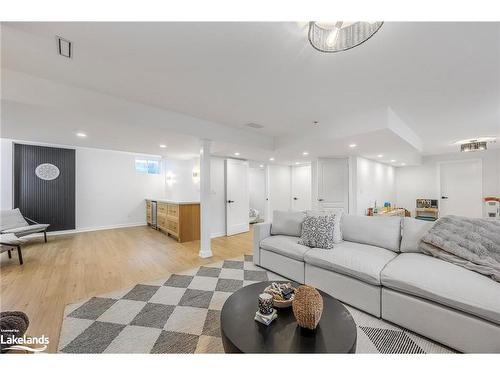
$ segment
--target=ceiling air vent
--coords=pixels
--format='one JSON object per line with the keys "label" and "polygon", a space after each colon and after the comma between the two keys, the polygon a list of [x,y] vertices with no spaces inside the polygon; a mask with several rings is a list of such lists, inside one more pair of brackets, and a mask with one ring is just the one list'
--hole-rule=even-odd
{"label": "ceiling air vent", "polygon": [[249,123],[244,125],[247,127],[248,127],[256,129],[260,129],[264,127],[265,126],[255,123]]}
{"label": "ceiling air vent", "polygon": [[67,58],[71,58],[72,56],[72,42],[63,38],[59,36],[56,36],[57,40],[57,44],[58,54],[62,56]]}

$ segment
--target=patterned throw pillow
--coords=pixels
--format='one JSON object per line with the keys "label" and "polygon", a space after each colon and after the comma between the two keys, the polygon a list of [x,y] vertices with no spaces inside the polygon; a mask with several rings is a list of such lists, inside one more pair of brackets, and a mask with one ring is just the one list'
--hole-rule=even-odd
{"label": "patterned throw pillow", "polygon": [[302,232],[301,237],[298,243],[307,246],[314,248],[330,249],[334,247],[334,235],[333,237],[335,223],[335,219],[333,215],[329,215],[325,216],[310,216],[306,217],[302,225]]}

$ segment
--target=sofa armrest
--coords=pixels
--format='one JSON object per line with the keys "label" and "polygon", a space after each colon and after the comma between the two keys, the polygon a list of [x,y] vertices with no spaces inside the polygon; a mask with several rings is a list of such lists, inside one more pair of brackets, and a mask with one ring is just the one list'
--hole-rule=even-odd
{"label": "sofa armrest", "polygon": [[271,236],[271,222],[265,222],[263,223],[258,223],[253,226],[253,261],[255,265],[260,265],[260,242],[267,237]]}

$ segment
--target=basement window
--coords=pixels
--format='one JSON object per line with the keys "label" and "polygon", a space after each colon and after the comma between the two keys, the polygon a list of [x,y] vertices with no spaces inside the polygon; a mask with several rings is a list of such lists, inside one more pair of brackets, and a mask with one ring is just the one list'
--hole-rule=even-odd
{"label": "basement window", "polygon": [[160,160],[151,159],[137,158],[135,160],[135,168],[137,173],[146,174],[160,174]]}

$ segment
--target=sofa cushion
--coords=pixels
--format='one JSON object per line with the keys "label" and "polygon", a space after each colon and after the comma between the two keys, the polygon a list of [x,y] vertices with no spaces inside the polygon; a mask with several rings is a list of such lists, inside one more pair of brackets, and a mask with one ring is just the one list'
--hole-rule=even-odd
{"label": "sofa cushion", "polygon": [[49,224],[32,224],[34,225],[29,225],[21,227],[11,229],[3,231],[3,233],[9,233],[14,234],[18,236],[22,236],[34,233],[40,232],[46,230],[49,226]]}
{"label": "sofa cushion", "polygon": [[343,215],[342,220],[342,236],[345,241],[355,242],[384,248],[399,253],[401,232],[401,218],[396,216],[390,217],[380,217],[349,215]]}
{"label": "sofa cushion", "polygon": [[332,215],[335,222],[333,232],[333,241],[337,244],[342,242],[341,220],[343,213],[343,209],[337,208],[339,209],[323,210],[310,210],[306,211],[306,216],[317,216]]}
{"label": "sofa cushion", "polygon": [[334,245],[334,237],[333,235],[335,222],[334,215],[327,215],[323,216],[307,216],[302,225],[302,233],[298,243],[305,246],[326,249],[331,249]]}
{"label": "sofa cushion", "polygon": [[291,236],[277,235],[268,237],[261,241],[260,246],[263,249],[300,261],[304,261],[304,254],[311,249],[306,246],[298,244],[299,237]]}
{"label": "sofa cushion", "polygon": [[425,221],[412,218],[406,216],[403,220],[401,245],[400,252],[421,252],[419,249],[419,244],[422,238],[434,224],[434,222]]}
{"label": "sofa cushion", "polygon": [[397,255],[393,252],[379,247],[351,242],[345,241],[340,244],[335,246],[332,250],[312,249],[305,254],[304,259],[306,263],[322,268],[350,276],[374,285],[380,285],[380,272],[386,265],[390,261]]}
{"label": "sofa cushion", "polygon": [[19,209],[17,208],[10,210],[2,210],[0,215],[0,230],[3,232],[10,229],[15,228],[27,226],[29,225],[22,215]]}
{"label": "sofa cushion", "polygon": [[301,237],[302,225],[305,218],[305,213],[300,211],[281,211],[277,210],[273,212],[273,217],[271,229],[271,235],[281,235]]}
{"label": "sofa cushion", "polygon": [[461,267],[427,255],[414,253],[403,253],[393,260],[383,269],[381,279],[383,286],[412,295],[416,296],[474,315],[500,325],[500,283],[480,274]]}

